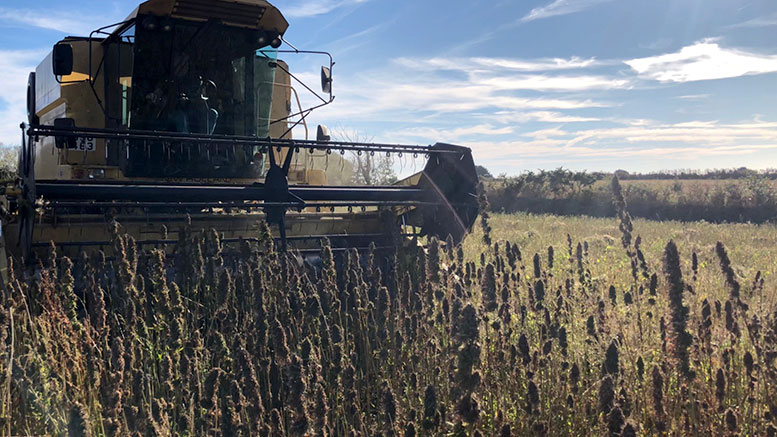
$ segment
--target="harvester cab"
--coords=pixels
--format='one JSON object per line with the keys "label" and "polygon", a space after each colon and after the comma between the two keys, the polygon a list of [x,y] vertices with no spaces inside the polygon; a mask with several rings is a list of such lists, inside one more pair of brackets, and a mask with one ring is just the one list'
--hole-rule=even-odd
{"label": "harvester cab", "polygon": [[[307,117],[312,111],[333,101],[332,58],[328,53],[299,50],[283,39],[289,25],[279,10],[264,0],[147,0],[124,21],[94,31],[87,37],[67,37],[58,43],[30,77],[27,93],[28,119],[23,125],[18,179],[4,188],[3,241],[8,253],[30,263],[53,243],[61,255],[76,256],[83,251],[112,249],[110,223],[118,222],[141,248],[159,247],[171,252],[183,231],[215,229],[226,245],[255,239],[264,220],[269,222],[280,245],[302,252],[316,252],[325,236],[335,249],[397,246],[404,236],[434,236],[459,240],[469,231],[478,213],[476,192],[477,178],[470,149],[444,144],[425,146],[334,141],[320,126],[315,139],[308,139]],[[324,169],[316,168],[316,157],[344,159],[345,153],[428,157],[424,170],[391,186],[328,186]],[[281,57],[301,53],[324,58],[320,92],[300,81]],[[311,93],[317,104],[303,109],[297,91]],[[305,131],[305,139],[291,137],[296,131]]]}

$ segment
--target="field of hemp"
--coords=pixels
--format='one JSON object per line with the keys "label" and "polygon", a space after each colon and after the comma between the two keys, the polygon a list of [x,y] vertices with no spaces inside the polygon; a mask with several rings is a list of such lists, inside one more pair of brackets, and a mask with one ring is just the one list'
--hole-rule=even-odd
{"label": "field of hemp", "polygon": [[76,262],[52,254],[35,277],[24,281],[18,274],[2,293],[0,332],[0,435],[139,436],[220,436],[613,435],[775,435],[777,428],[777,231],[773,225],[723,225],[632,221],[620,202],[618,220],[504,214],[484,219],[460,247],[433,240],[423,250],[414,246],[387,260],[376,254],[348,254],[336,261],[327,246],[322,251],[322,268],[311,270],[276,252],[266,232],[257,246],[245,246],[238,257],[226,254],[214,233],[183,235],[175,260],[156,252],[142,256],[117,225],[114,238],[115,260],[96,255]]}

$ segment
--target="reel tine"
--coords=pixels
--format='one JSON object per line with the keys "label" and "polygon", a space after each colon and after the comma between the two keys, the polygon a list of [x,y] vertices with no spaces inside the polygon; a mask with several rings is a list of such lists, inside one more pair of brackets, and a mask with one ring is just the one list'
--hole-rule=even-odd
{"label": "reel tine", "polygon": [[267,146],[268,151],[269,159],[271,167],[277,165],[275,160],[274,151],[272,146],[271,144]]}

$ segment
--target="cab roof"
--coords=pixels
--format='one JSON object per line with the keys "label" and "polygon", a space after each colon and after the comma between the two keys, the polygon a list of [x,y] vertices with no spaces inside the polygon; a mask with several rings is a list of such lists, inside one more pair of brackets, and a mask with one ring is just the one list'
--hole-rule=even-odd
{"label": "cab roof", "polygon": [[263,0],[147,0],[139,5],[125,21],[129,21],[139,15],[167,16],[194,21],[201,21],[218,20],[225,24],[248,28],[277,32],[282,36],[288,28],[288,23],[279,10],[267,1]]}

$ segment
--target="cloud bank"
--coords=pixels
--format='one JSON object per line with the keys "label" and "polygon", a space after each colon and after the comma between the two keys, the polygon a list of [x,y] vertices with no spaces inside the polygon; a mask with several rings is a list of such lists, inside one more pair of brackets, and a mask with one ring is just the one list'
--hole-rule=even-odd
{"label": "cloud bank", "polygon": [[678,83],[729,78],[777,72],[777,55],[763,55],[736,49],[723,48],[713,39],[707,39],[685,47],[676,52],[662,55],[623,61],[641,77],[662,82],[673,82]]}

